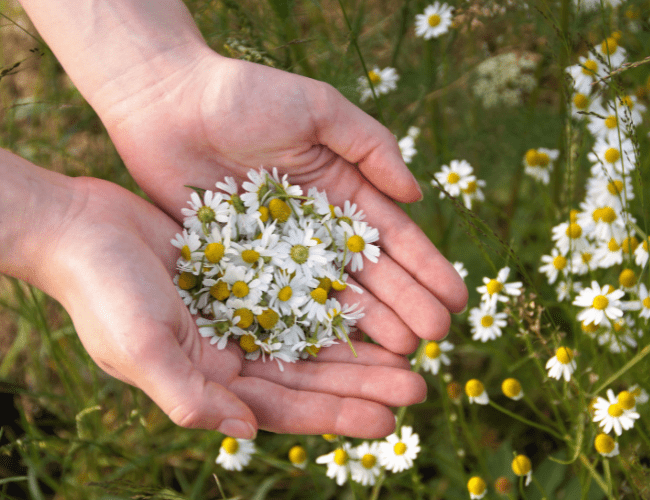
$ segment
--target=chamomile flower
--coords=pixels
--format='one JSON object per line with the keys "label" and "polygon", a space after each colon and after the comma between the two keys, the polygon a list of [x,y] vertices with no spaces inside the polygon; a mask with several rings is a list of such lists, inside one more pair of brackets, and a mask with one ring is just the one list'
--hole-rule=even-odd
{"label": "chamomile flower", "polygon": [[578,223],[577,219],[569,222],[563,222],[552,228],[552,238],[562,255],[567,255],[569,251],[574,252],[579,250],[588,244],[583,232],[582,226]]}
{"label": "chamomile flower", "polygon": [[623,260],[623,251],[621,241],[615,237],[612,237],[600,243],[600,245],[596,247],[594,254],[594,260],[598,267],[607,269],[615,265],[621,264]]}
{"label": "chamomile flower", "polygon": [[380,238],[377,229],[370,227],[367,223],[358,221],[352,221],[352,227],[347,222],[341,221],[339,225],[340,229],[337,234],[338,238],[339,246],[347,249],[345,258],[344,265],[350,264],[350,270],[353,272],[363,269],[363,256],[375,264],[378,260],[380,252],[379,246],[372,244]]}
{"label": "chamomile flower", "polygon": [[229,207],[221,193],[215,193],[207,189],[203,195],[203,200],[196,192],[192,192],[191,199],[188,203],[190,208],[182,208],[181,213],[185,218],[183,223],[185,227],[195,232],[204,232],[208,225],[215,221],[224,222],[228,219]]}
{"label": "chamomile flower", "polygon": [[388,67],[381,69],[375,67],[369,71],[367,76],[358,77],[358,89],[361,95],[360,100],[362,103],[373,97],[373,93],[369,81],[372,82],[372,86],[377,96],[388,93],[397,88],[397,81],[399,80],[399,76],[394,68]]}
{"label": "chamomile flower", "polygon": [[532,480],[532,465],[530,459],[525,455],[517,455],[514,459],[511,465],[512,470],[516,475],[521,477],[525,477],[525,486],[528,486]]}
{"label": "chamomile flower", "polygon": [[560,281],[556,289],[557,298],[559,302],[562,302],[576,293],[580,292],[582,289],[582,284],[578,281]]}
{"label": "chamomile flower", "polygon": [[553,163],[559,156],[559,150],[553,150],[546,148],[529,149],[524,157],[525,173],[539,181],[544,185],[548,185],[550,178],[550,172],[553,167]]}
{"label": "chamomile flower", "polygon": [[485,481],[481,477],[475,476],[468,481],[467,486],[470,497],[471,500],[475,500],[482,499],[486,495],[487,491],[487,486]]}
{"label": "chamomile flower", "polygon": [[630,175],[624,176],[613,171],[609,177],[599,176],[589,178],[587,182],[587,189],[588,197],[593,200],[596,206],[610,206],[619,211],[626,207],[629,201],[635,198],[632,183],[632,179]]}
{"label": "chamomile flower", "polygon": [[567,347],[559,347],[556,351],[556,353],[553,357],[549,359],[545,366],[548,371],[549,377],[559,380],[563,377],[568,382],[576,368],[576,363],[573,350]]}
{"label": "chamomile flower", "polygon": [[[456,197],[460,196],[462,189],[466,189],[470,182],[475,182],[477,178],[473,174],[473,169],[469,163],[465,160],[452,160],[449,165],[442,165],[441,171],[434,174],[436,179],[451,196]],[[440,199],[444,198],[445,192],[440,192]],[[430,183],[435,187],[437,187],[436,181]]]}
{"label": "chamomile flower", "polygon": [[502,391],[506,397],[515,400],[519,400],[523,398],[524,394],[521,384],[517,379],[513,378],[506,378],[502,383]]}
{"label": "chamomile flower", "polygon": [[619,455],[619,445],[610,435],[603,433],[599,433],[594,440],[594,447],[598,453],[605,457],[611,457]]}
{"label": "chamomile flower", "polygon": [[596,46],[596,53],[601,56],[603,60],[605,60],[608,66],[612,68],[617,68],[623,64],[626,60],[626,51],[618,43],[617,39],[614,37],[608,37]]}
{"label": "chamomile flower", "polygon": [[463,280],[468,276],[468,272],[463,263],[459,261],[455,261],[452,265],[459,275]]}
{"label": "chamomile flower", "polygon": [[318,464],[326,464],[327,468],[326,475],[331,478],[336,480],[337,485],[342,486],[347,480],[350,473],[351,444],[345,441],[342,446],[334,451],[316,458],[315,462]]}
{"label": "chamomile flower", "polygon": [[636,95],[624,95],[616,98],[615,103],[617,109],[620,115],[625,122],[630,125],[626,125],[626,134],[631,127],[630,126],[635,126],[641,123],[643,114],[646,110],[646,106],[640,103]]}
{"label": "chamomile flower", "polygon": [[569,74],[573,81],[575,91],[586,96],[590,94],[592,90],[592,84],[604,75],[606,69],[604,64],[596,57],[592,54],[589,54],[589,57],[580,56],[577,64],[566,68],[567,73]]}
{"label": "chamomile flower", "polygon": [[557,279],[560,272],[566,275],[567,267],[569,263],[567,258],[561,254],[557,248],[553,248],[551,251],[551,255],[545,255],[540,258],[543,264],[539,269],[539,271],[543,272],[547,277],[549,284],[553,284]]}
{"label": "chamomile flower", "polygon": [[281,267],[288,273],[299,273],[309,279],[321,274],[321,270],[329,262],[334,259],[335,255],[325,249],[325,245],[316,241],[313,237],[314,232],[312,228],[302,229],[297,227],[289,228],[287,234],[283,235],[277,249],[286,256]]}
{"label": "chamomile flower", "polygon": [[575,275],[583,275],[598,267],[598,261],[595,256],[597,248],[589,245],[573,253],[570,268],[570,272]]}
{"label": "chamomile flower", "polygon": [[380,442],[376,441],[370,442],[365,441],[355,448],[354,453],[357,459],[350,463],[352,480],[364,486],[373,486],[381,472],[380,461]]}
{"label": "chamomile flower", "polygon": [[495,306],[488,302],[483,302],[480,307],[476,307],[471,310],[469,314],[469,322],[471,325],[471,331],[473,335],[473,340],[479,340],[482,342],[486,342],[490,340],[494,340],[502,335],[502,330],[507,324],[507,314],[503,312],[497,314]]}
{"label": "chamomile flower", "polygon": [[398,141],[398,146],[402,155],[405,164],[410,164],[413,158],[417,153],[415,146],[415,142],[413,138],[407,135]]}
{"label": "chamomile flower", "polygon": [[303,470],[306,468],[308,461],[308,456],[305,448],[299,445],[295,445],[289,450],[288,455],[289,460],[293,466]]}
{"label": "chamomile flower", "polygon": [[571,113],[573,118],[580,120],[585,119],[588,113],[593,102],[589,95],[579,92],[573,94],[571,101]]}
{"label": "chamomile flower", "polygon": [[650,317],[650,294],[644,282],[639,285],[638,296],[640,304],[640,311],[639,316],[646,319],[646,323]]}
{"label": "chamomile flower", "polygon": [[464,204],[467,209],[472,209],[473,201],[484,201],[485,198],[482,189],[485,187],[486,183],[484,180],[477,179],[477,180],[467,182],[467,187],[461,189],[461,194]]}
{"label": "chamomile flower", "polygon": [[593,163],[592,171],[593,175],[610,176],[615,172],[622,175],[629,173],[635,167],[636,161],[636,154],[632,140],[628,138],[618,141],[618,139],[611,141],[603,137],[597,138],[592,150],[587,156],[589,161]]}
{"label": "chamomile flower", "polygon": [[601,287],[596,281],[592,281],[591,287],[584,288],[574,300],[572,304],[584,308],[577,316],[577,320],[598,325],[607,318],[613,320],[623,316],[620,299],[624,295],[623,291],[614,289],[608,285]]}
{"label": "chamomile flower", "polygon": [[[453,350],[454,345],[447,341],[443,341],[439,343],[435,341],[429,341],[426,345],[421,358],[422,359],[421,364],[422,369],[431,373],[437,375],[442,364],[449,366],[451,361],[445,353]],[[416,358],[411,361],[412,366],[416,364]]]}
{"label": "chamomile flower", "polygon": [[229,437],[225,437],[222,441],[219,454],[216,459],[216,463],[221,465],[224,469],[240,471],[249,464],[253,454],[256,452],[255,443],[251,440],[241,439]]}
{"label": "chamomile flower", "polygon": [[603,433],[608,433],[613,429],[617,436],[621,435],[623,430],[630,430],[634,425],[634,421],[640,417],[638,412],[631,410],[627,410],[619,403],[617,398],[612,390],[608,389],[607,394],[608,400],[599,396],[593,406],[595,410],[593,421],[600,424],[598,425],[603,428]]}
{"label": "chamomile flower", "polygon": [[466,383],[465,388],[465,392],[468,397],[470,403],[474,403],[478,404],[485,405],[489,404],[489,397],[482,382],[477,379],[471,379]]}
{"label": "chamomile flower", "polygon": [[426,7],[423,14],[417,14],[415,17],[415,32],[416,36],[424,38],[426,40],[436,38],[445,33],[447,33],[452,23],[452,16],[453,8],[445,3],[441,3],[437,1]]}
{"label": "chamomile flower", "polygon": [[399,472],[411,468],[420,450],[418,434],[413,432],[412,427],[402,425],[399,436],[395,433],[387,437],[384,441],[380,443],[380,451],[379,459],[382,466],[393,472]]}
{"label": "chamomile flower", "polygon": [[482,294],[481,300],[488,303],[493,306],[495,305],[497,301],[507,302],[509,300],[509,296],[517,296],[521,294],[522,282],[505,283],[510,272],[510,267],[504,267],[497,273],[497,277],[493,279],[485,277],[483,279],[484,286],[477,287],[477,291]]}
{"label": "chamomile flower", "polygon": [[[184,229],[181,234],[176,234],[175,238],[170,243],[181,251],[181,255],[177,263],[178,267],[186,271],[190,271],[191,269],[192,253],[197,252],[201,246],[201,241],[198,234],[192,232],[188,233],[188,231]],[[187,267],[189,263],[191,267]]]}
{"label": "chamomile flower", "polygon": [[647,237],[634,251],[635,263],[639,266],[643,268],[648,261],[649,253],[649,243],[650,237]]}

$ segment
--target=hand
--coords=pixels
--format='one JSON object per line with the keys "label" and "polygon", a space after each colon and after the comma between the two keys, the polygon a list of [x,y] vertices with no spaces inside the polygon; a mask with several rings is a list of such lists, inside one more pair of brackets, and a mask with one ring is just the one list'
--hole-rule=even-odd
{"label": "hand", "polygon": [[170,241],[181,228],[170,218],[137,196],[113,184],[95,179],[71,179],[74,190],[66,214],[55,235],[48,235],[47,292],[59,300],[70,314],[82,343],[99,366],[114,377],[143,389],[175,423],[187,427],[215,429],[235,437],[252,438],[258,427],[276,432],[308,434],[329,433],[367,438],[383,437],[393,431],[395,420],[387,406],[409,405],[421,401],[426,395],[426,385],[420,375],[410,372],[407,360],[378,346],[360,342],[354,344],[359,356],[355,360],[346,344],[324,348],[315,360],[286,363],[284,372],[280,372],[275,362],[249,361],[244,359],[242,351],[235,343],[220,351],[198,334],[195,321],[182,301],[171,279],[178,254]]}
{"label": "hand", "polygon": [[199,51],[193,60],[157,79],[155,84],[126,97],[109,99],[99,93],[93,96],[93,102],[134,178],[153,200],[177,221],[189,197],[188,184],[214,190],[214,184],[228,174],[242,181],[249,169],[277,167],[281,173],[288,173],[292,183],[327,191],[330,201],[341,206],[348,199],[363,209],[370,224],[379,229],[382,254],[378,264],[368,265],[354,277],[366,291],[360,298],[367,314],[358,326],[380,344],[397,353],[409,353],[415,349],[419,338],[439,339],[447,333],[450,322],[449,311],[458,312],[466,306],[467,291],[460,277],[417,226],[390,198],[404,202],[416,201],[421,195],[415,180],[403,162],[395,138],[388,130],[348,101],[327,84],[259,65],[221,57],[210,51]]}

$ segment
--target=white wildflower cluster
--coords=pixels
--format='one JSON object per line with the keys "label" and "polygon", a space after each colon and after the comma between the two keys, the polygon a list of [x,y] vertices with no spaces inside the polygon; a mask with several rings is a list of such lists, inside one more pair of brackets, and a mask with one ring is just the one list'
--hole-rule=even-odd
{"label": "white wildflower cluster", "polygon": [[607,8],[608,7],[615,8],[619,6],[622,2],[622,0],[573,0],[577,8],[578,12],[586,12],[599,10],[603,7]]}
{"label": "white wildflower cluster", "polygon": [[[634,196],[632,175],[637,163],[637,151],[631,136],[635,127],[640,123],[645,107],[638,103],[635,96],[622,95],[610,101],[593,98],[585,108],[590,114],[573,114],[579,119],[587,119],[587,128],[594,138],[594,145],[587,157],[592,164],[591,174],[586,183],[586,194],[578,209],[571,210],[568,219],[552,229],[553,247],[548,255],[542,256],[539,270],[545,274],[550,285],[558,281],[557,292],[559,302],[569,300],[578,307],[577,320],[581,322],[583,331],[613,352],[623,352],[636,347],[638,337],[642,335],[639,320],[646,324],[650,313],[650,300],[647,287],[639,279],[648,259],[648,239],[640,231],[630,210]],[[592,92],[591,83],[601,74],[602,58],[594,57],[568,69],[574,78],[575,90],[574,105],[583,92]],[[616,38],[609,38],[602,44],[601,51],[608,49],[618,54]]]}
{"label": "white wildflower cluster", "polygon": [[407,135],[402,138],[398,141],[398,145],[404,161],[406,164],[410,164],[413,158],[417,153],[415,142],[419,136],[421,132],[419,128],[415,126],[410,126],[407,132]]}
{"label": "white wildflower cluster", "polygon": [[[473,201],[484,201],[484,195],[482,189],[485,185],[485,181],[477,179],[470,164],[465,160],[452,160],[449,165],[443,165],[440,172],[434,174],[435,180],[430,181],[433,187],[438,187],[438,182],[450,196],[457,197],[462,196],[464,206],[471,210]],[[445,192],[441,191],[440,196],[441,199],[445,197]]]}
{"label": "white wildflower cluster", "polygon": [[360,99],[361,103],[373,98],[373,88],[374,93],[377,97],[396,89],[399,76],[394,68],[388,67],[381,69],[375,67],[368,72],[367,76],[362,76],[358,78],[358,90],[360,94]]}
{"label": "white wildflower cluster", "polygon": [[420,450],[418,434],[413,432],[412,427],[402,426],[399,433],[392,434],[382,441],[364,442],[354,448],[349,442],[344,442],[335,450],[316,459],[316,463],[327,465],[326,474],[340,486],[350,479],[365,486],[372,486],[383,470],[396,473],[412,468]]}
{"label": "white wildflower cluster", "polygon": [[525,52],[521,53],[510,52],[497,55],[483,61],[476,69],[476,80],[473,87],[474,94],[482,103],[485,108],[491,108],[503,105],[511,107],[522,105],[524,96],[535,88],[537,84],[534,73],[539,61],[539,56],[532,53]]}
{"label": "white wildflower cluster", "polygon": [[301,187],[288,184],[286,175],[280,178],[275,168],[271,174],[262,169],[250,172],[241,192],[232,177],[216,184],[218,191],[192,192],[190,207],[182,210],[185,229],[171,242],[182,253],[177,262],[178,274],[174,279],[180,294],[191,313],[202,315],[196,321],[201,335],[222,350],[230,339],[239,343],[248,359],[275,359],[282,370],[282,361],[291,362],[316,354],[322,348],[343,340],[349,341],[349,335],[363,314],[360,305],[341,304],[331,293],[349,288],[361,294],[362,289],[350,283],[344,269],[347,264],[353,272],[363,268],[364,258],[377,263],[380,251],[377,245],[378,231],[363,221],[365,215],[346,200],[343,209],[331,205],[325,193],[312,187],[304,197]]}

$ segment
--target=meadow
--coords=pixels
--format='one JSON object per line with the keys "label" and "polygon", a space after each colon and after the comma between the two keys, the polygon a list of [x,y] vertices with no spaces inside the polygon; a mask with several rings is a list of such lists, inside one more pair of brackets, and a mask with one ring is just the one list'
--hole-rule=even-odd
{"label": "meadow", "polygon": [[[183,429],[173,424],[141,391],[104,375],[84,350],[63,307],[36,289],[0,274],[0,499],[380,499],[650,499],[650,384],[648,231],[650,82],[650,2],[638,0],[535,0],[529,1],[449,0],[447,4],[410,0],[233,0],[186,2],[206,40],[216,52],[325,81],[393,131],[425,195],[422,201],[403,207],[450,262],[460,263],[470,295],[467,311],[454,316],[450,334],[443,342],[423,342],[411,358],[430,386],[426,403],[395,410],[399,430],[409,428],[419,437],[417,456],[398,473],[368,462],[365,485],[353,480],[351,462],[359,465],[372,444],[340,436],[293,436],[259,432],[250,462],[240,471],[230,471],[215,462],[224,446],[224,436],[216,432]],[[0,0],[0,145],[41,166],[72,176],[89,175],[113,181],[142,196],[112,145],[102,125],[14,1]],[[336,462],[336,450],[358,450],[363,454]]]}

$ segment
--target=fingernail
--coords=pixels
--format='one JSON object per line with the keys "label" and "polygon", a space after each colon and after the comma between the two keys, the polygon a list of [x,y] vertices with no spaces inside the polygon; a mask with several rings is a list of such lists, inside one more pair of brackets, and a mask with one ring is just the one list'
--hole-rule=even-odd
{"label": "fingernail", "polygon": [[254,427],[246,421],[230,418],[223,420],[218,430],[221,433],[234,438],[245,439],[254,439],[257,433]]}

